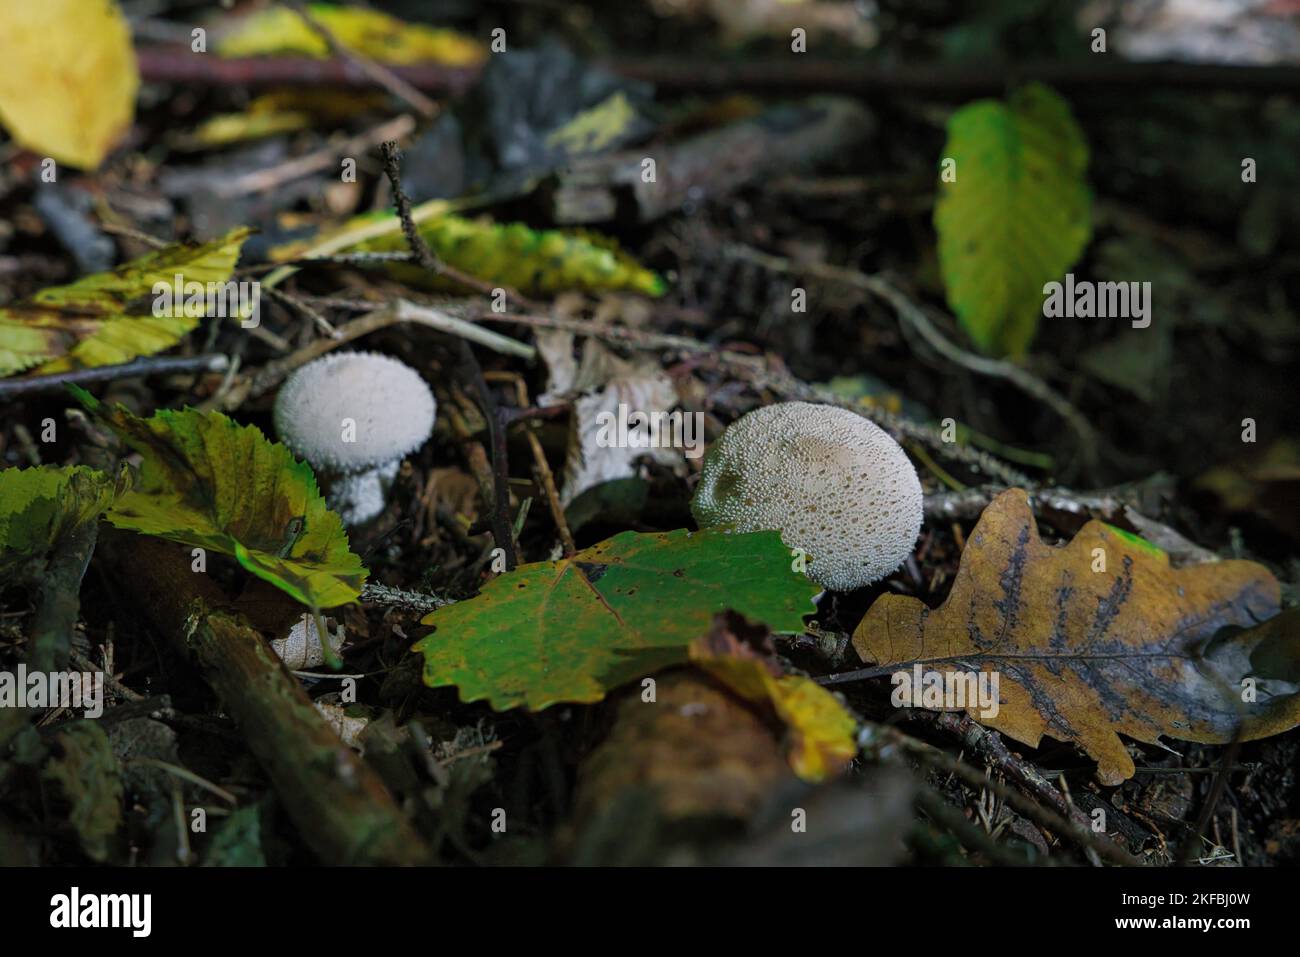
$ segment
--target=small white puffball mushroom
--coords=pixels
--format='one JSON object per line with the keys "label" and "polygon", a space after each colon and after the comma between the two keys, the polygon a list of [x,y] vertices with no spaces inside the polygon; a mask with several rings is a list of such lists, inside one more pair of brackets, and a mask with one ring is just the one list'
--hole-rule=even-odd
{"label": "small white puffball mushroom", "polygon": [[700,528],[727,527],[739,532],[775,530],[788,547],[802,549],[809,557],[808,576],[829,590],[848,591],[874,582],[899,567],[912,550],[921,530],[923,497],[918,475],[900,446],[875,424],[845,408],[789,401],[755,409],[732,423],[708,450],[691,508]]}
{"label": "small white puffball mushroom", "polygon": [[284,382],[274,405],[275,428],[283,443],[312,466],[329,503],[348,526],[358,526],[378,516],[384,509],[386,494],[405,456],[417,450],[431,434],[437,405],[427,385],[415,370],[391,357],[369,352],[332,353],[301,367]]}

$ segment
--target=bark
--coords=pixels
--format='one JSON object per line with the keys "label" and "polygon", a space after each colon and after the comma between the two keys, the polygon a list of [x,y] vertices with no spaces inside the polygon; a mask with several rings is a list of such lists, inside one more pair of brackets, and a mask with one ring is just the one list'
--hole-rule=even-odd
{"label": "bark", "polygon": [[[576,161],[560,173],[551,195],[552,215],[560,225],[608,221],[627,210],[644,223],[679,210],[682,206],[731,193],[762,178],[810,169],[833,157],[844,155],[867,139],[876,127],[873,116],[861,105],[845,98],[819,97],[798,104],[775,107],[750,120],[744,120],[672,145],[641,149]],[[642,162],[649,156],[655,158],[655,181],[645,182]]]}
{"label": "bark", "polygon": [[126,594],[173,646],[192,659],[222,702],[276,788],[291,819],[303,839],[325,864],[408,865],[432,862],[430,850],[395,803],[374,771],[340,740],[259,632],[231,610],[225,594],[204,574],[191,572],[187,551],[154,539],[115,531],[105,536],[105,558]]}

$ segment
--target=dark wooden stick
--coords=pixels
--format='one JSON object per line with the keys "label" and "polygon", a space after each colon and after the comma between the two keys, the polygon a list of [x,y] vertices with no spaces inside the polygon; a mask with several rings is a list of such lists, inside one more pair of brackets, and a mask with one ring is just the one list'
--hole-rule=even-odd
{"label": "dark wooden stick", "polygon": [[69,383],[82,384],[139,376],[194,372],[224,371],[230,363],[224,354],[208,354],[197,356],[139,358],[125,363],[24,378],[0,380],[0,399],[16,395],[60,391]]}
{"label": "dark wooden stick", "polygon": [[[742,120],[674,144],[580,159],[557,172],[557,182],[551,193],[552,213],[556,223],[566,224],[610,221],[630,203],[641,222],[653,221],[686,205],[725,195],[763,178],[812,168],[829,159],[857,149],[873,132],[877,123],[871,113],[857,101],[843,97],[813,97],[795,104],[778,105],[751,119]],[[656,159],[655,180],[647,183],[642,166],[647,155]]]}
{"label": "dark wooden stick", "polygon": [[102,545],[107,568],[165,639],[194,661],[242,733],[247,745],[273,782],[296,829],[323,863],[358,865],[412,865],[432,862],[432,853],[393,800],[374,771],[340,740],[259,632],[230,610],[227,597],[206,574],[191,572],[186,550],[149,537],[114,531],[106,533]]}
{"label": "dark wooden stick", "polygon": [[[97,541],[98,522],[92,519],[72,529],[50,558],[40,578],[38,602],[31,623],[30,636],[26,651],[26,663],[29,671],[50,673],[65,670],[71,653],[73,634],[80,610],[79,592],[84,575]],[[0,753],[14,735],[40,711],[27,708],[0,708]]]}
{"label": "dark wooden stick", "polygon": [[[1265,95],[1300,90],[1300,69],[1287,66],[1234,66],[1207,64],[1125,62],[1113,56],[1077,62],[999,63],[887,63],[809,58],[805,56],[707,62],[675,58],[642,58],[619,55],[599,61],[599,65],[628,77],[648,81],[669,92],[778,92],[784,96],[822,92],[852,95],[909,94],[954,100],[999,93],[1015,83],[1038,80],[1065,91],[1109,89],[1122,91],[1166,87],[1197,90],[1228,90]],[[282,85],[374,87],[374,79],[354,63],[341,59],[290,57],[225,58],[192,52],[185,46],[146,45],[137,50],[138,67],[145,81],[233,87]],[[422,65],[387,68],[415,88],[431,94],[459,95],[477,83],[482,68]]]}

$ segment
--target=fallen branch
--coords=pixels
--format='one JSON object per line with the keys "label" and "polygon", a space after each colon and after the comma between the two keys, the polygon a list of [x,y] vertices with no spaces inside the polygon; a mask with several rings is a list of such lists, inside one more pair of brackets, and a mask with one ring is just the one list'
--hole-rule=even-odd
{"label": "fallen branch", "polygon": [[255,170],[226,180],[219,178],[214,185],[214,193],[221,198],[231,198],[273,190],[290,182],[334,166],[341,157],[359,155],[386,141],[401,139],[410,135],[415,130],[415,122],[409,115],[402,115],[335,144],[329,144],[317,150],[265,169]]}
{"label": "fallen branch", "polygon": [[[870,62],[859,59],[794,58],[702,61],[696,58],[635,57],[622,54],[597,61],[597,65],[626,77],[651,82],[664,92],[776,92],[783,96],[817,93],[915,95],[958,101],[985,94],[999,94],[1016,82],[1041,81],[1063,91],[1110,89],[1144,90],[1161,87],[1190,90],[1231,90],[1264,95],[1300,90],[1300,70],[1287,66],[1236,66],[1205,64],[1127,62],[1115,57],[1004,64],[986,62],[962,63]],[[135,54],[144,81],[237,87],[296,86],[375,87],[375,79],[355,63],[339,58],[277,57],[226,58],[194,54],[187,45],[140,45]],[[388,66],[390,72],[425,94],[461,95],[478,82],[481,67]]]}
{"label": "fallen branch", "polygon": [[194,661],[240,730],[248,746],[276,787],[287,813],[308,847],[325,863],[360,865],[408,865],[432,862],[430,850],[394,802],[375,772],[341,741],[258,631],[230,611],[226,596],[208,576],[190,571],[187,553],[173,545],[143,536],[114,532],[104,540],[106,567],[167,642]]}
{"label": "fallen branch", "polygon": [[64,391],[66,385],[110,381],[131,377],[183,373],[224,371],[229,365],[229,359],[224,354],[206,354],[201,356],[140,358],[125,363],[74,370],[40,376],[0,380],[0,398],[9,398],[17,395]]}
{"label": "fallen branch", "polygon": [[821,97],[798,104],[775,107],[758,116],[651,151],[656,160],[656,179],[647,183],[642,169],[646,149],[581,159],[560,170],[550,195],[553,218],[560,225],[611,221],[630,204],[640,222],[649,222],[676,211],[688,203],[728,194],[759,179],[812,167],[856,148],[871,135],[877,123],[863,105],[849,99]]}

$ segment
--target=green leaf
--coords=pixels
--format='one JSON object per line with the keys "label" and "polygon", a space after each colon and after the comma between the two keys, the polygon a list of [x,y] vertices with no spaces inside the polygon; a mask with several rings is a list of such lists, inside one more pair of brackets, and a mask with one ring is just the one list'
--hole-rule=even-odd
{"label": "green leaf", "polygon": [[268,440],[255,426],[242,426],[217,412],[160,410],[148,419],[137,417],[120,405],[108,408],[74,385],[73,393],[92,414],[144,457],[137,487],[120,498],[105,515],[115,526],[233,555],[243,567],[316,610],[356,601],[367,574],[350,547],[340,518],[327,508],[310,466],[295,459],[286,447]]}
{"label": "green leaf", "polygon": [[465,702],[486,699],[497,711],[519,706],[538,711],[558,702],[595,702],[614,687],[668,665],[687,661],[690,641],[708,630],[713,613],[731,608],[778,631],[800,631],[817,587],[791,569],[791,555],[776,532],[737,534],[679,531],[650,534],[625,532],[563,560],[525,565],[490,581],[476,598],[438,609],[422,620],[436,629],[413,647],[425,655],[424,680],[430,687],[457,685]]}
{"label": "green leaf", "polygon": [[36,367],[43,374],[115,364],[170,348],[198,324],[203,313],[187,315],[179,308],[166,315],[154,315],[154,283],[173,285],[178,274],[184,283],[228,283],[239,257],[242,244],[252,230],[243,227],[203,245],[173,244],[104,273],[88,276],[68,285],[44,289],[26,301],[0,309],[0,377]]}
{"label": "green leaf", "polygon": [[0,470],[0,574],[7,579],[22,573],[35,574],[48,554],[77,527],[96,520],[110,506],[117,494],[116,483],[111,476],[83,466],[61,468],[46,467]]}
{"label": "green leaf", "polygon": [[[651,296],[662,295],[666,287],[661,277],[643,267],[617,247],[611,240],[581,231],[533,230],[520,223],[503,224],[448,215],[429,220],[417,227],[432,251],[447,264],[484,282],[511,287],[523,293],[543,294],[568,290],[591,291],[629,291]],[[406,250],[405,240],[399,233],[370,240],[355,247],[358,251],[390,252]],[[398,264],[387,267],[396,278],[415,286],[431,286],[430,274],[416,266]]]}
{"label": "green leaf", "polygon": [[1044,300],[1043,285],[1060,279],[1077,260],[1091,238],[1090,196],[1084,177],[1088,159],[1087,144],[1065,101],[1048,88],[1035,82],[1014,92],[1006,102],[980,99],[951,115],[943,158],[955,160],[955,182],[941,182],[933,220],[939,237],[939,259],[949,304],[976,345],[985,352],[1021,356],[1033,339]]}

